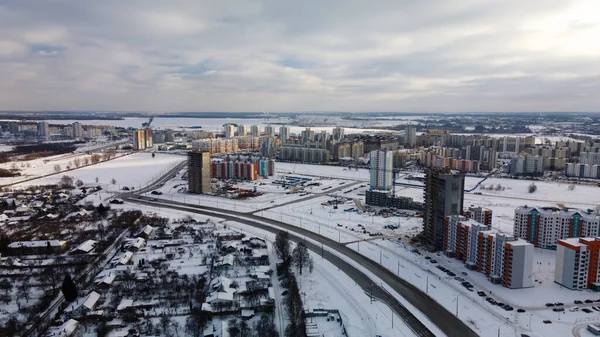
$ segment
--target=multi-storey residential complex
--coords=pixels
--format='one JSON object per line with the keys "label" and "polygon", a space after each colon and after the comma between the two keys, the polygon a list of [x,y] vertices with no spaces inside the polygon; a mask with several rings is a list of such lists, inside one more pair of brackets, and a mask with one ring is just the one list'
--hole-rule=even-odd
{"label": "multi-storey residential complex", "polygon": [[260,138],[260,149],[261,155],[269,158],[273,158],[276,154],[279,147],[279,140],[276,139],[272,136],[265,136]]}
{"label": "multi-storey residential complex", "polygon": [[582,152],[579,156],[579,163],[582,164],[596,165],[600,165],[600,152],[585,151],[587,152]]}
{"label": "multi-storey residential complex", "polygon": [[339,127],[335,127],[332,131],[332,137],[334,141],[341,141],[344,137],[344,130],[343,128],[338,126]]}
{"label": "multi-storey residential complex", "polygon": [[[457,159],[449,157],[442,157],[437,155],[433,152],[427,151],[421,151],[421,164],[426,167],[432,168],[445,167],[462,172],[479,172],[479,162],[477,161],[462,159]],[[455,149],[453,150],[460,151]]]}
{"label": "multi-storey residential complex", "polygon": [[574,290],[581,290],[590,288],[596,291],[600,290],[600,262],[599,258],[600,252],[600,238],[596,237],[590,237],[586,238],[570,238],[557,241],[555,264],[555,282],[567,288]]}
{"label": "multi-storey residential complex", "polygon": [[558,240],[576,237],[592,237],[599,236],[600,222],[600,215],[591,212],[567,210],[551,207],[536,208],[526,206],[522,206],[515,209],[514,226],[514,236],[522,238],[538,247],[545,248],[555,248]]}
{"label": "multi-storey residential complex", "polygon": [[47,121],[43,121],[38,123],[38,135],[42,138],[48,138],[49,134],[50,135],[48,122]]}
{"label": "multi-storey residential complex", "polygon": [[393,167],[393,153],[390,151],[375,150],[370,153],[370,190],[385,191],[390,191],[392,187]]}
{"label": "multi-storey residential complex", "polygon": [[290,128],[286,126],[281,126],[279,129],[279,137],[281,141],[281,144],[285,144],[287,143],[289,138],[290,138]]}
{"label": "multi-storey residential complex", "polygon": [[568,163],[566,166],[566,176],[573,177],[585,178],[600,179],[600,165],[580,164]]}
{"label": "multi-storey residential complex", "polygon": [[226,124],[222,127],[224,127],[224,134],[226,139],[230,139],[234,137],[235,135],[235,126],[232,124]]}
{"label": "multi-storey residential complex", "polygon": [[301,131],[301,133],[302,143],[305,144],[311,142],[315,139],[315,132],[309,128],[308,127],[304,129],[306,130]]}
{"label": "multi-storey residential complex", "polygon": [[412,148],[416,147],[416,127],[414,126],[407,126],[405,129],[404,139],[404,143],[405,147]]}
{"label": "multi-storey residential complex", "polygon": [[82,138],[83,136],[83,128],[80,122],[74,122],[72,125],[73,133],[73,137],[78,138]]}
{"label": "multi-storey residential complex", "polygon": [[260,126],[258,125],[252,125],[250,130],[251,136],[256,137],[260,137],[261,133],[260,130]]}
{"label": "multi-storey residential complex", "polygon": [[510,174],[514,176],[523,175],[532,175],[536,176],[543,175],[544,169],[544,157],[539,156],[527,155],[523,156],[519,155],[511,159],[510,168]]}
{"label": "multi-storey residential complex", "polygon": [[192,149],[198,151],[202,152],[206,151],[210,153],[210,154],[229,153],[235,152],[239,150],[238,138],[226,139],[216,139],[213,138],[209,139],[203,139],[197,140],[192,142]]}
{"label": "multi-storey residential complex", "polygon": [[259,149],[260,147],[260,137],[248,136],[237,137],[238,142],[238,146],[240,150],[248,150]]}
{"label": "multi-storey residential complex", "polygon": [[208,193],[210,189],[211,171],[210,156],[209,152],[192,151],[188,153],[188,163],[187,167],[188,181],[188,191],[192,193]]}
{"label": "multi-storey residential complex", "polygon": [[461,216],[450,216],[445,219],[444,253],[448,256],[453,257],[464,262],[467,268],[483,273],[487,276],[490,281],[512,289],[529,287],[533,286],[532,274],[534,246],[521,239],[505,235],[489,229],[489,227],[471,219]]}
{"label": "multi-storey residential complex", "polygon": [[355,140],[353,141],[346,141],[337,143],[333,146],[334,152],[334,158],[338,159],[343,158],[358,158],[363,156],[364,152],[364,144],[362,140]]}
{"label": "multi-storey residential complex", "polygon": [[275,137],[275,128],[273,126],[269,125],[267,125],[264,130],[265,132],[265,137]]}
{"label": "multi-storey residential complex", "polygon": [[152,129],[146,128],[147,129],[142,129],[134,130],[133,133],[133,149],[138,151],[153,147],[152,134]]}
{"label": "multi-storey residential complex", "polygon": [[492,223],[493,213],[491,209],[479,207],[470,206],[464,213],[468,218],[472,219],[485,226],[491,229]]}
{"label": "multi-storey residential complex", "polygon": [[259,176],[264,177],[271,176],[274,174],[275,166],[274,160],[264,159],[253,160],[249,159],[243,160],[240,158],[233,160],[229,157],[224,160],[211,162],[211,174],[212,178],[221,179],[240,179],[253,181],[258,179]]}
{"label": "multi-storey residential complex", "polygon": [[423,222],[424,232],[424,238],[434,249],[441,250],[443,246],[445,231],[445,220],[447,216],[456,215],[460,215],[463,211],[464,183],[464,174],[445,168],[438,168],[436,169],[428,169],[426,173],[425,190],[424,188],[425,209]]}
{"label": "multi-storey residential complex", "polygon": [[243,137],[247,136],[248,132],[248,129],[247,125],[240,124],[237,128],[237,136],[239,137]]}
{"label": "multi-storey residential complex", "polygon": [[279,159],[289,161],[293,161],[309,163],[319,163],[328,162],[330,158],[330,154],[328,150],[324,149],[314,148],[307,147],[302,145],[285,145],[281,146],[279,154]]}

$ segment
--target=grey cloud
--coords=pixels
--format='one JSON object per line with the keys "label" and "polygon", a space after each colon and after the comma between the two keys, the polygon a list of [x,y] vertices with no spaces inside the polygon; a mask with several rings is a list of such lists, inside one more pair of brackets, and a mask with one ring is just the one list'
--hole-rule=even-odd
{"label": "grey cloud", "polygon": [[[560,0],[544,1],[493,0],[484,2],[472,0],[438,1],[324,1],[310,0],[292,3],[283,1],[118,1],[84,2],[71,0],[51,1],[15,1],[3,1],[0,7],[0,110],[15,109],[243,111],[258,110],[281,111],[322,110],[381,111],[522,111],[589,110],[598,105],[598,98],[590,92],[598,87],[600,47],[579,47],[574,41],[589,36],[600,36],[600,26],[592,19],[581,20],[566,16],[583,1]],[[555,20],[566,27],[561,31],[551,32]]]}

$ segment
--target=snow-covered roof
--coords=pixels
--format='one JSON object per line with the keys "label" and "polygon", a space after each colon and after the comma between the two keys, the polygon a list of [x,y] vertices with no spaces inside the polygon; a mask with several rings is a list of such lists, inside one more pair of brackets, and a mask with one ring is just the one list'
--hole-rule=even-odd
{"label": "snow-covered roof", "polygon": [[117,307],[117,311],[121,311],[129,307],[133,306],[133,299],[127,299],[123,298]]}
{"label": "snow-covered roof", "polygon": [[79,326],[79,322],[78,321],[73,319],[69,319],[69,320],[62,324],[59,328],[54,336],[59,337],[67,337],[72,336],[78,327]]}
{"label": "snow-covered roof", "polygon": [[84,307],[89,310],[93,310],[94,309],[96,304],[100,297],[100,294],[99,294],[94,291],[92,291],[87,297],[84,303],[83,302],[83,307]]}
{"label": "snow-covered roof", "polygon": [[97,241],[93,240],[87,240],[79,245],[79,246],[75,248],[75,251],[80,251],[84,252],[89,253],[94,249],[97,243]]}
{"label": "snow-covered roof", "polygon": [[114,280],[116,276],[116,274],[114,273],[110,273],[104,277],[99,283],[108,284],[106,285],[111,285]]}
{"label": "snow-covered roof", "polygon": [[207,303],[212,303],[220,301],[232,302],[233,300],[233,292],[214,292],[210,294],[209,295],[206,300]]}
{"label": "snow-covered roof", "polygon": [[241,316],[244,318],[248,318],[254,316],[254,310],[250,309],[242,309],[241,312]]}
{"label": "snow-covered roof", "polygon": [[50,247],[58,247],[62,246],[66,244],[66,241],[54,240],[42,240],[40,241],[19,241],[11,243],[8,247],[11,248],[32,247],[47,247],[49,243]]}
{"label": "snow-covered roof", "polygon": [[132,252],[126,251],[123,256],[120,260],[119,263],[124,265],[129,263],[131,260],[133,256],[133,252]]}
{"label": "snow-covered roof", "polygon": [[215,265],[220,266],[228,265],[233,266],[234,262],[234,256],[231,254],[227,254],[221,259],[223,260]]}

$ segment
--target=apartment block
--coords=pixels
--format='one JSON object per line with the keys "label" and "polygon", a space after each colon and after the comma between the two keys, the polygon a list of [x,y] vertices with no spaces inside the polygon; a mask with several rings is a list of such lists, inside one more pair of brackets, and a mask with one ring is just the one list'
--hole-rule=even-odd
{"label": "apartment block", "polygon": [[549,207],[541,207],[537,208],[525,206],[517,207],[515,211],[513,234],[516,237],[522,238],[540,248],[556,248],[557,241],[568,238],[585,237],[595,237],[600,235],[599,231],[600,227],[600,216],[590,211],[579,211]]}
{"label": "apartment block", "polygon": [[192,193],[208,193],[210,190],[211,168],[210,161],[210,153],[208,152],[192,151],[188,153],[188,163],[187,167],[188,181],[188,190]]}
{"label": "apartment block", "polygon": [[491,282],[513,289],[533,287],[532,275],[534,246],[524,240],[502,234],[478,222],[463,216],[446,216],[445,223],[444,252],[447,256],[463,261],[468,269],[475,270],[486,275]]}
{"label": "apartment block", "polygon": [[555,282],[567,288],[574,290],[592,289],[596,291],[600,290],[600,277],[599,273],[600,269],[599,259],[600,249],[600,238],[596,237],[589,237],[587,238],[570,238],[557,241],[555,267]]}
{"label": "apartment block", "polygon": [[492,223],[493,213],[491,209],[479,207],[470,206],[464,213],[468,218],[472,219],[485,226],[491,229]]}
{"label": "apartment block", "polygon": [[393,160],[393,155],[391,151],[387,151],[375,150],[370,153],[370,190],[389,191],[392,187],[392,178],[393,174],[392,170]]}

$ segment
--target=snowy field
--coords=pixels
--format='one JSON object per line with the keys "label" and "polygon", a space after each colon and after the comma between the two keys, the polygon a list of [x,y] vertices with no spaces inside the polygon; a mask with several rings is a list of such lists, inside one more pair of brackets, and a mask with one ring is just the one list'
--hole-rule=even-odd
{"label": "snowy field", "polygon": [[[146,185],[154,180],[185,159],[185,157],[176,155],[160,154],[153,159],[151,153],[137,153],[113,160],[82,168],[67,172],[65,174],[73,177],[75,181],[79,179],[85,184],[93,185],[100,184],[107,191],[115,191],[120,190],[125,186],[138,188]],[[25,187],[31,185],[57,184],[60,180],[63,174],[59,174],[30,181],[17,185],[17,187]],[[116,180],[115,184],[110,183],[112,179]]]}

